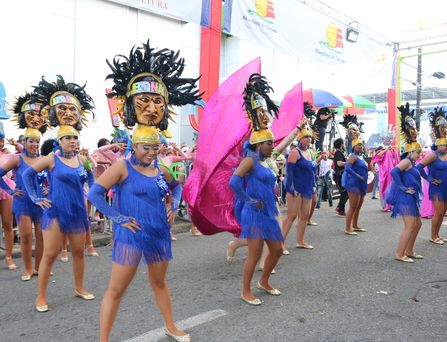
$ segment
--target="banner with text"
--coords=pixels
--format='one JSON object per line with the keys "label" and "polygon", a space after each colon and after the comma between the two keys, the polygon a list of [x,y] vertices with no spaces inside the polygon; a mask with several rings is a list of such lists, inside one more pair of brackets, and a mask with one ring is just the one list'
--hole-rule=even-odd
{"label": "banner with text", "polygon": [[390,65],[392,61],[392,48],[381,43],[372,38],[360,33],[356,42],[351,42],[346,39],[348,26],[320,12],[297,0],[226,0],[225,17],[223,31],[240,38],[277,50],[281,50],[289,55],[301,57],[311,61],[321,62],[327,64],[332,64],[338,68],[348,67],[351,72],[359,68],[369,73],[379,73],[390,70]]}
{"label": "banner with text", "polygon": [[189,1],[181,0],[108,0],[110,1],[131,7],[161,15],[183,21],[195,23],[200,25],[202,8],[202,0],[187,0]]}

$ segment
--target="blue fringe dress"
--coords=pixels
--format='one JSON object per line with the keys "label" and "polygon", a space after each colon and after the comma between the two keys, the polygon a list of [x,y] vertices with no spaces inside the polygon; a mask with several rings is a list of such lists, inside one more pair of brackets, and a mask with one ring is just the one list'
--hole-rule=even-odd
{"label": "blue fringe dress", "polygon": [[316,191],[316,175],[317,165],[315,161],[308,160],[303,156],[301,151],[298,148],[297,150],[301,158],[295,163],[287,163],[287,169],[286,192],[294,195],[299,194],[305,199],[311,199]]}
{"label": "blue fringe dress", "polygon": [[254,169],[247,175],[243,178],[246,184],[246,193],[249,197],[263,201],[263,207],[259,209],[253,205],[246,203],[235,195],[235,206],[234,210],[237,221],[241,224],[242,230],[240,238],[274,241],[283,241],[284,239],[277,218],[278,212],[274,188],[276,180],[276,176],[270,168],[262,166],[254,157]]}
{"label": "blue fringe dress", "polygon": [[60,231],[65,234],[84,234],[89,227],[89,221],[87,216],[87,212],[85,204],[84,189],[83,185],[87,181],[88,175],[78,156],[79,163],[78,167],[71,167],[62,162],[58,156],[54,155],[55,166],[49,173],[49,195],[48,197],[51,202],[51,207],[45,210],[42,219],[42,229],[46,230],[50,227],[53,220],[58,220]]}
{"label": "blue fringe dress", "polygon": [[[22,197],[16,196],[13,197],[13,211],[17,224],[19,224],[21,216],[28,216],[34,221],[40,222],[40,220],[43,214],[43,210],[37,205],[33,203],[28,194],[25,188],[23,181],[22,176],[24,172],[29,166],[24,160],[20,154],[19,157],[19,167],[14,170],[16,185],[16,189],[21,190],[24,194]],[[37,177],[35,180],[35,186],[37,190],[38,197],[42,197],[42,186],[45,181],[47,173],[46,170],[38,173]]]}
{"label": "blue fringe dress", "polygon": [[168,192],[168,187],[165,179],[160,170],[157,176],[151,177],[145,175],[135,170],[129,161],[125,160],[128,174],[127,178],[120,184],[115,187],[116,192],[114,197],[113,206],[121,215],[135,218],[141,229],[134,233],[129,229],[114,222],[114,241],[112,255],[112,260],[118,264],[125,265],[137,266],[143,255],[143,263],[148,264],[171,260],[172,256],[170,232],[170,227],[167,218],[167,214],[165,206],[165,198]]}
{"label": "blue fringe dress", "polygon": [[428,167],[429,174],[432,178],[441,180],[441,183],[438,185],[432,184],[430,181],[429,186],[429,196],[430,200],[447,201],[447,161],[442,161],[439,157],[438,151],[435,151],[436,155],[436,158]]}
{"label": "blue fringe dress", "polygon": [[391,217],[404,216],[410,216],[419,217],[420,213],[419,210],[423,194],[422,193],[421,177],[419,172],[416,167],[411,167],[409,170],[401,172],[402,184],[406,187],[411,187],[415,190],[415,194],[409,194],[401,190],[397,184],[393,180],[386,196],[386,202],[392,206],[392,210]]}
{"label": "blue fringe dress", "polygon": [[367,190],[368,166],[366,162],[358,156],[356,154],[356,159],[352,167],[353,171],[354,171],[365,179],[363,181],[345,171],[344,173],[346,178],[345,189],[349,192],[359,194],[365,197]]}

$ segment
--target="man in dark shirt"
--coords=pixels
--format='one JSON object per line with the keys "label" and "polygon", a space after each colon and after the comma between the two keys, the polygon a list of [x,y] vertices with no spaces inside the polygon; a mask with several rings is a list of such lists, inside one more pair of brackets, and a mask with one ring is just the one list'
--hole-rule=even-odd
{"label": "man in dark shirt", "polygon": [[339,202],[336,209],[336,213],[340,216],[345,216],[345,206],[348,199],[348,194],[345,188],[341,184],[342,173],[343,173],[346,160],[344,142],[342,138],[339,138],[334,141],[334,145],[335,151],[333,160],[334,162],[334,169],[335,173],[334,176],[334,180],[336,184],[340,194]]}
{"label": "man in dark shirt", "polygon": [[329,108],[325,107],[323,107],[318,110],[314,124],[317,130],[318,134],[318,138],[315,144],[316,149],[320,151],[323,151],[324,141],[329,120],[331,119],[332,115],[332,114]]}

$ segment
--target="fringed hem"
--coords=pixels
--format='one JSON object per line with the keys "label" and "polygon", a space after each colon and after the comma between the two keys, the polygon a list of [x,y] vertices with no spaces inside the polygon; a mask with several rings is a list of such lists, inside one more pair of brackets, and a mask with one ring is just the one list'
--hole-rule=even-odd
{"label": "fringed hem", "polygon": [[112,261],[121,265],[126,266],[138,266],[141,260],[147,265],[166,261],[170,261],[172,258],[172,254],[171,247],[170,243],[163,243],[153,244],[148,248],[144,250],[136,246],[128,244],[115,240],[113,245],[112,256]]}
{"label": "fringed hem", "polygon": [[447,195],[446,195],[442,193],[431,193],[430,191],[429,195],[429,199],[432,201],[436,201],[447,202]]}
{"label": "fringed hem", "polygon": [[16,214],[14,213],[15,220],[17,225],[21,224],[20,223],[20,219],[24,216],[26,216],[30,217],[32,222],[37,222],[39,225],[41,222],[42,217],[40,214],[39,216],[33,215],[30,214],[25,212],[23,212]]}
{"label": "fringed hem", "polygon": [[420,213],[419,208],[415,205],[409,205],[411,206],[405,205],[398,205],[398,204],[393,206],[391,217],[395,218],[399,216],[403,216],[420,217]]}
{"label": "fringed hem", "polygon": [[65,227],[61,225],[60,221],[56,218],[44,217],[41,220],[41,226],[42,230],[48,230],[51,226],[53,222],[54,221],[58,221],[59,228],[62,233],[70,235],[73,234],[85,234],[88,229],[89,229],[89,225],[84,225],[86,224],[82,221],[76,226]]}
{"label": "fringed hem", "polygon": [[362,189],[355,186],[346,186],[345,188],[348,193],[352,193],[357,194],[363,196],[367,195],[366,194],[366,189]]}

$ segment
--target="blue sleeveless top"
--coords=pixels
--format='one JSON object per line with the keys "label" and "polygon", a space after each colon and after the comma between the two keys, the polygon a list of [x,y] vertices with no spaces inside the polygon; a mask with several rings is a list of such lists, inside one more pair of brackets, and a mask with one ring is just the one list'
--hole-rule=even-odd
{"label": "blue sleeveless top", "polygon": [[42,222],[42,229],[48,229],[53,220],[57,220],[61,231],[66,234],[78,234],[85,233],[89,227],[89,223],[86,210],[83,185],[87,181],[88,175],[78,156],[79,165],[76,167],[72,167],[65,164],[58,156],[54,155],[54,160],[55,164],[53,169],[49,172],[49,182],[50,184],[48,197],[51,202],[51,208],[44,210]]}
{"label": "blue sleeveless top", "polygon": [[402,184],[406,187],[412,187],[415,191],[414,195],[402,191],[396,183],[392,181],[391,185],[386,194],[386,202],[393,206],[391,217],[402,216],[413,216],[417,217],[420,216],[419,209],[423,194],[422,193],[421,177],[416,167],[411,167],[410,169],[401,173]]}
{"label": "blue sleeveless top", "polygon": [[149,264],[168,260],[172,259],[170,231],[170,226],[167,219],[167,214],[165,206],[165,198],[168,192],[168,187],[165,179],[162,173],[158,169],[158,174],[153,177],[147,176],[137,171],[131,164],[129,160],[125,160],[128,176],[121,184],[117,184],[115,188],[116,191],[113,203],[113,207],[123,215],[135,218],[141,229],[134,233],[129,229],[118,224],[114,223],[114,244],[112,254],[112,260],[123,265],[138,265],[142,256],[144,263]]}
{"label": "blue sleeveless top", "polygon": [[[22,177],[24,171],[30,167],[23,159],[22,155],[19,155],[19,164],[18,168],[14,170],[16,185],[16,189],[20,190],[25,194],[22,196],[14,196],[13,201],[13,212],[15,216],[16,221],[17,225],[20,221],[21,216],[29,216],[34,221],[39,221],[44,211],[39,206],[33,203],[28,194],[24,185]],[[35,186],[37,190],[38,197],[42,197],[42,186],[46,178],[46,171],[41,171],[43,172],[39,172],[37,177],[35,180]]]}
{"label": "blue sleeveless top", "polygon": [[235,206],[234,210],[236,218],[241,225],[242,229],[240,238],[257,239],[272,241],[283,241],[283,237],[276,217],[278,213],[274,188],[276,180],[275,174],[269,167],[265,167],[260,164],[257,159],[252,157],[254,162],[254,168],[244,178],[246,186],[246,192],[248,196],[254,199],[261,200],[263,204],[262,208],[257,208],[253,205],[246,203],[235,196]]}
{"label": "blue sleeveless top", "polygon": [[348,192],[359,194],[362,196],[366,195],[367,188],[368,168],[368,164],[363,159],[356,155],[356,159],[352,167],[353,171],[354,171],[365,179],[363,181],[354,176],[351,175],[345,171],[344,175],[346,178],[346,182],[345,187]]}
{"label": "blue sleeveless top", "polygon": [[436,155],[436,158],[428,167],[429,174],[432,178],[441,180],[441,184],[437,185],[429,183],[429,196],[430,200],[447,201],[447,161],[442,161],[439,157],[438,151],[435,151]]}
{"label": "blue sleeveless top", "polygon": [[301,158],[295,163],[287,163],[287,169],[286,192],[293,194],[297,193],[306,199],[310,199],[316,191],[316,175],[317,165],[315,161],[311,160],[307,160],[302,154],[301,150],[297,148],[298,154],[299,152]]}

